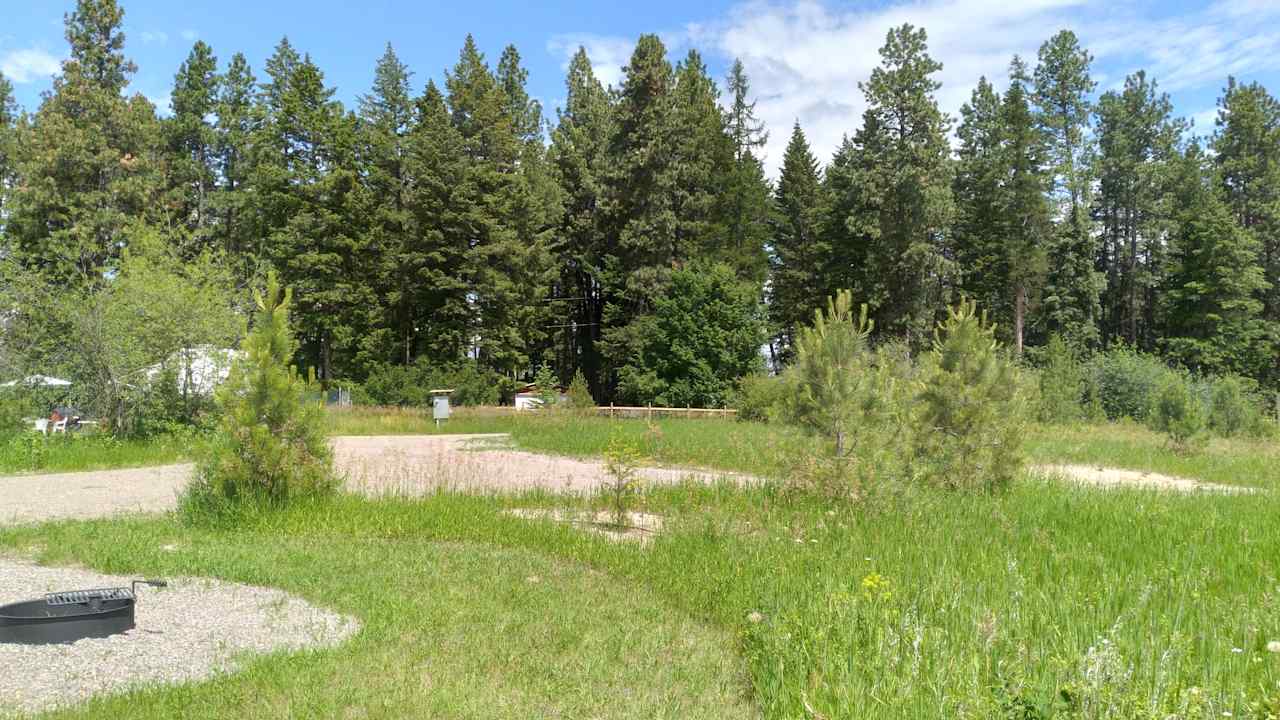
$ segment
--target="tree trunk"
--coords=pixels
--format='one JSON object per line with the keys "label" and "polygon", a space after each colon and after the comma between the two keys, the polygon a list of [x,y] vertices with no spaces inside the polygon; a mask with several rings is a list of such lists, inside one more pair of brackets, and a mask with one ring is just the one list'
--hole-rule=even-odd
{"label": "tree trunk", "polygon": [[1020,358],[1023,354],[1024,338],[1024,322],[1026,303],[1026,289],[1023,284],[1019,284],[1016,288],[1014,322],[1014,328],[1016,356]]}

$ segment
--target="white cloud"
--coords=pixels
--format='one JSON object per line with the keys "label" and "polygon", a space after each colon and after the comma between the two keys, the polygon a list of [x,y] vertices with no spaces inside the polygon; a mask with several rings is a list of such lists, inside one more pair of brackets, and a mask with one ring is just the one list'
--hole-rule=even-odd
{"label": "white cloud", "polygon": [[1075,24],[1071,21],[1090,0],[1026,0],[1012,3],[1005,0],[936,0],[863,10],[836,10],[813,0],[804,0],[783,5],[755,2],[737,7],[722,21],[699,27],[693,40],[728,58],[742,59],[758,99],[757,112],[772,130],[764,159],[772,171],[779,165],[793,122],[799,119],[820,161],[828,161],[844,134],[851,134],[860,126],[865,104],[859,85],[880,62],[879,50],[889,29],[908,22],[927,31],[930,55],[944,64],[936,78],[943,84],[936,96],[942,109],[955,115],[983,73],[999,84],[1014,53],[1032,59],[1040,44],[1057,29]]}
{"label": "white cloud", "polygon": [[185,29],[181,31],[180,35],[185,42],[193,42],[198,39],[199,33],[195,30],[189,29]]}
{"label": "white cloud", "polygon": [[597,78],[606,86],[616,86],[620,84],[623,76],[623,69],[629,60],[635,44],[635,40],[620,37],[585,34],[564,34],[553,36],[546,47],[550,52],[563,58],[562,68],[567,69],[569,62],[580,46],[585,48]]}
{"label": "white cloud", "polygon": [[162,31],[141,31],[140,38],[144,44],[158,44],[162,45],[167,44],[169,37],[167,33]]}
{"label": "white cloud", "polygon": [[[1167,6],[1159,2],[1117,3],[1100,0],[897,0],[851,10],[826,0],[748,0],[723,16],[688,25],[681,32],[662,36],[671,45],[690,44],[725,61],[741,58],[751,79],[759,115],[772,131],[765,153],[767,166],[774,172],[779,164],[794,121],[799,119],[820,160],[827,161],[845,134],[852,134],[860,126],[865,104],[859,85],[880,62],[879,50],[889,29],[908,22],[928,31],[929,53],[944,66],[935,78],[943,84],[936,96],[942,109],[955,117],[982,74],[1001,87],[1011,57],[1018,53],[1033,66],[1038,47],[1060,29],[1072,29],[1095,58],[1092,71],[1101,91],[1121,87],[1125,75],[1142,68],[1167,91],[1201,90],[1222,85],[1228,74],[1241,75],[1280,70],[1280,24],[1263,20],[1280,16],[1280,3],[1275,0],[1214,0],[1199,9],[1168,15]],[[548,48],[568,58],[583,43],[602,79],[617,84],[634,41],[587,35],[567,35],[554,38]],[[1211,111],[1195,113],[1198,133],[1212,127]]]}
{"label": "white cloud", "polygon": [[46,80],[51,76],[58,74],[61,70],[61,61],[51,54],[43,50],[34,48],[9,51],[0,57],[0,72],[16,83],[26,83]]}

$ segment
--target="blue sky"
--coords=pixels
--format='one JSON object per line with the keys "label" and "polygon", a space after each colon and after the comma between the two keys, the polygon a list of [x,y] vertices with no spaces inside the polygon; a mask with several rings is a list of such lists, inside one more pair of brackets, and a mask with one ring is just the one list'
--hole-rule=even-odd
{"label": "blue sky", "polygon": [[[414,71],[417,87],[453,64],[465,34],[471,31],[492,62],[509,42],[519,47],[530,73],[530,92],[541,100],[551,116],[563,97],[563,73],[567,58],[580,43],[586,46],[601,77],[615,83],[638,33],[659,32],[677,58],[697,46],[718,78],[734,56],[743,58],[759,98],[759,112],[773,130],[767,158],[772,167],[780,157],[792,121],[798,117],[824,160],[844,133],[856,130],[863,107],[858,84],[878,61],[877,50],[888,27],[909,21],[929,30],[931,51],[944,65],[939,103],[954,114],[982,73],[1001,84],[1009,58],[1016,52],[1032,59],[1039,44],[1061,27],[1074,29],[1095,56],[1094,74],[1101,92],[1121,85],[1126,74],[1144,67],[1172,96],[1178,113],[1194,119],[1200,132],[1211,131],[1215,100],[1229,74],[1261,82],[1280,93],[1280,0],[1132,0],[919,0],[840,3],[811,0],[680,2],[655,0],[633,3],[567,2],[542,3],[491,1],[445,4],[383,0],[220,0],[216,1],[124,0],[127,52],[140,66],[132,87],[165,108],[173,74],[197,37],[209,43],[224,63],[236,51],[244,52],[257,72],[281,36],[288,35],[295,46],[312,54],[343,101],[350,105],[370,84],[374,62],[389,41]],[[14,81],[21,104],[33,110],[66,51],[61,19],[74,0],[0,0],[0,70]]]}

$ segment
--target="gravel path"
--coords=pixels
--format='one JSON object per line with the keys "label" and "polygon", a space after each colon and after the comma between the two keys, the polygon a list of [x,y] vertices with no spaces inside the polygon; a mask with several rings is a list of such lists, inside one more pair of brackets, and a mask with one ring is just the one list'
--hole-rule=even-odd
{"label": "gravel path", "polygon": [[59,519],[100,517],[130,512],[151,512],[173,508],[178,494],[191,476],[192,464],[181,464],[141,468],[56,474],[0,477],[0,525]]}
{"label": "gravel path", "polygon": [[[200,579],[169,579],[170,587],[161,589],[140,588],[135,629],[119,635],[62,645],[36,646],[0,644],[0,716],[16,713],[32,713],[84,700],[91,695],[120,692],[139,685],[192,681],[235,670],[244,653],[261,653],[338,645],[359,629],[358,621],[317,607],[279,590]],[[0,558],[0,604],[41,597],[46,591],[125,586],[135,577],[108,576],[80,569],[43,567],[22,561]]]}

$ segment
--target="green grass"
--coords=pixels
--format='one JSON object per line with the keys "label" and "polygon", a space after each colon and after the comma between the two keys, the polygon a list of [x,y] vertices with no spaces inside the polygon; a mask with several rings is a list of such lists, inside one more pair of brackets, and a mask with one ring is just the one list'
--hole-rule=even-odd
{"label": "green grass", "polygon": [[[50,717],[69,718],[274,717],[449,718],[752,718],[745,668],[727,631],[695,620],[643,586],[596,571],[585,564],[516,546],[480,543],[461,529],[480,526],[512,539],[549,532],[495,516],[487,509],[463,498],[427,504],[428,512],[398,510],[391,522],[361,527],[383,513],[372,503],[346,499],[280,519],[290,525],[229,533],[181,527],[168,519],[85,523],[3,533],[3,543],[19,548],[45,547],[44,561],[86,563],[97,568],[165,576],[198,575],[282,588],[359,619],[364,626],[354,639],[335,649],[259,659],[234,676],[176,688],[154,688],[94,701]],[[553,532],[549,543],[572,546],[578,539]],[[402,533],[409,516],[422,532]],[[439,534],[421,527],[441,524]]]}
{"label": "green grass", "polygon": [[34,472],[49,473],[84,471],[169,464],[189,459],[194,441],[190,436],[161,436],[137,440],[121,440],[106,435],[80,434],[43,436],[31,433],[8,438],[0,438],[0,475]]}
{"label": "green grass", "polygon": [[253,520],[239,533],[185,527],[170,519],[78,523],[0,531],[0,544],[58,563],[77,562],[118,574],[203,575],[279,587],[359,617],[367,627],[353,642],[336,650],[257,661],[244,673],[210,683],[97,701],[63,716],[162,718],[189,707],[188,717],[740,717],[750,715],[739,689],[745,675],[750,700],[766,718],[1079,718],[1252,717],[1249,703],[1280,702],[1280,654],[1266,652],[1266,643],[1280,638],[1280,503],[1274,495],[1202,496],[1091,490],[1028,480],[1000,497],[923,493],[874,514],[775,491],[687,487],[651,491],[641,499],[644,509],[666,515],[672,528],[649,545],[618,544],[556,525],[519,521],[500,514],[507,506],[575,504],[545,496],[513,499],[437,495],[421,501],[339,499]]}
{"label": "green grass", "polygon": [[1031,432],[1026,443],[1028,458],[1037,463],[1074,463],[1155,472],[1224,484],[1275,488],[1280,486],[1280,441],[1244,438],[1210,438],[1192,452],[1178,453],[1170,448],[1164,436],[1131,422],[1096,425],[1038,427]]}

